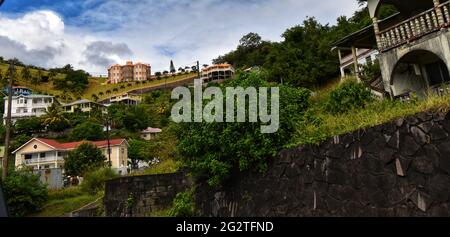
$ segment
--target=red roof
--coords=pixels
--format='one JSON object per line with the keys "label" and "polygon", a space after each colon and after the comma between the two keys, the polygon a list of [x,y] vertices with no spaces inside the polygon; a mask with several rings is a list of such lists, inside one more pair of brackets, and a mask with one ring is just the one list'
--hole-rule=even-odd
{"label": "red roof", "polygon": [[[91,143],[100,148],[109,146],[108,145],[108,141],[107,140],[101,141],[93,141],[95,142],[89,141],[72,142],[68,143],[60,143],[57,141],[52,139],[36,138],[36,140],[40,141],[57,149],[66,150],[71,150],[76,148],[80,145],[84,143]],[[124,139],[113,139],[111,140],[110,141],[110,146],[114,146],[122,144],[126,140]]]}

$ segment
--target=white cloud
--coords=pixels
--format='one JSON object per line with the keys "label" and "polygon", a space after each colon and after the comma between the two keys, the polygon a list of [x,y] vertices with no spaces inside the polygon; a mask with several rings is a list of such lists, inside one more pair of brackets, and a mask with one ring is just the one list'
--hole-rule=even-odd
{"label": "white cloud", "polygon": [[[25,45],[27,50],[41,50],[49,47],[56,50],[55,57],[44,66],[62,65],[68,63],[92,72],[106,73],[106,68],[98,65],[89,65],[88,55],[85,51],[90,44],[96,41],[108,41],[116,44],[125,43],[134,54],[132,55],[101,52],[104,62],[115,61],[122,64],[127,56],[134,60],[152,64],[154,71],[167,69],[171,58],[179,66],[189,65],[199,60],[203,63],[208,63],[217,56],[235,48],[242,35],[251,32],[257,32],[265,39],[275,41],[281,40],[280,35],[288,28],[301,23],[308,16],[314,16],[323,23],[334,22],[339,15],[350,15],[357,7],[357,0],[250,0],[246,1],[232,0],[142,0],[116,1],[88,0],[84,4],[97,3],[95,7],[85,11],[74,19],[65,19],[73,25],[65,26],[62,18],[53,12],[47,11],[31,12],[19,18],[8,18],[0,15],[0,35]],[[3,21],[8,22],[6,27]],[[33,32],[31,38],[29,32]]]}

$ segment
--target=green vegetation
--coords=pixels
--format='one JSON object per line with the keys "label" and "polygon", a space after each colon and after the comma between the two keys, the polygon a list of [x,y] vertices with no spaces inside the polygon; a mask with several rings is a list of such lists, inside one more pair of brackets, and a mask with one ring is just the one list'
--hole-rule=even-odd
{"label": "green vegetation", "polygon": [[334,136],[348,133],[361,129],[375,126],[401,118],[413,115],[420,112],[437,110],[447,111],[450,107],[450,95],[442,96],[437,96],[430,93],[429,97],[423,100],[413,100],[409,102],[403,102],[395,100],[368,100],[364,103],[364,107],[359,107],[340,113],[334,113],[325,106],[326,102],[336,90],[340,90],[341,87],[337,83],[334,87],[328,88],[311,98],[312,104],[305,114],[304,118],[297,123],[294,138],[285,146],[290,147],[306,144],[318,144]]}
{"label": "green vegetation", "polygon": [[112,169],[108,168],[102,168],[88,172],[84,174],[83,181],[81,185],[81,189],[86,193],[91,194],[95,194],[104,191],[106,181],[109,180],[119,177],[119,175],[115,173]]}
{"label": "green vegetation", "polygon": [[362,84],[357,82],[353,80],[347,80],[330,93],[328,99],[324,103],[326,110],[334,114],[348,112],[352,110],[364,108],[365,105],[372,99],[370,90]]}
{"label": "green vegetation", "polygon": [[65,171],[68,176],[82,176],[88,172],[104,166],[105,164],[106,158],[103,154],[101,150],[91,143],[84,143],[80,145],[75,149],[69,152],[68,156],[64,158],[65,166]]}
{"label": "green vegetation", "polygon": [[48,194],[46,185],[42,184],[37,175],[32,174],[32,172],[28,170],[23,170],[15,171],[11,170],[8,177],[3,181],[4,195],[5,193],[6,203],[8,207],[10,215],[16,217],[21,217],[33,212],[39,211],[43,206],[48,197]]}
{"label": "green vegetation", "polygon": [[[232,173],[238,171],[246,171],[250,169],[258,170],[262,172],[266,170],[267,166],[267,160],[276,155],[290,137],[295,129],[295,122],[300,116],[309,106],[309,101],[310,91],[305,89],[298,89],[280,85],[271,84],[266,81],[266,74],[258,72],[240,74],[237,78],[222,85],[223,92],[227,86],[234,87],[242,86],[244,89],[251,86],[258,87],[280,86],[280,107],[279,128],[278,132],[269,134],[261,132],[261,125],[266,125],[262,122],[252,123],[248,122],[242,123],[182,123],[178,125],[177,134],[179,138],[178,149],[183,158],[183,162],[190,168],[195,178],[204,179],[212,186],[218,186],[232,176]],[[245,106],[247,115],[249,107]]]}
{"label": "green vegetation", "polygon": [[71,187],[66,189],[60,190],[49,190],[48,201],[44,205],[41,211],[30,214],[29,216],[36,217],[60,217],[66,215],[71,212],[75,211],[95,201],[103,196],[102,192],[94,194],[90,194],[82,191],[81,187]]}
{"label": "green vegetation", "polygon": [[[106,78],[93,77],[80,70],[75,71],[71,65],[66,65],[65,67],[46,70],[42,68],[38,68],[30,65],[26,67],[22,63],[16,64],[15,77],[15,85],[31,87],[35,93],[52,95],[57,97],[60,102],[66,103],[75,100],[79,98],[100,100],[110,96],[122,94],[131,90],[142,89],[158,86],[163,86],[166,82],[170,83],[182,81],[197,75],[194,71],[187,74],[181,73],[173,77],[168,77],[161,81],[155,80],[142,83],[130,83],[130,86],[123,86],[129,83],[111,84],[105,84]],[[4,61],[0,61],[0,80],[2,87],[6,84],[6,77],[9,65]],[[117,89],[112,93],[113,89]]]}
{"label": "green vegetation", "polygon": [[71,135],[73,139],[78,141],[82,140],[95,141],[106,139],[103,131],[103,125],[100,124],[93,121],[88,120],[74,127],[74,128]]}
{"label": "green vegetation", "polygon": [[183,192],[177,194],[173,201],[172,207],[168,212],[169,216],[174,217],[193,217],[195,213],[195,188],[191,188],[190,190]]}
{"label": "green vegetation", "polygon": [[131,176],[142,176],[149,175],[164,174],[168,174],[177,172],[182,165],[183,164],[172,159],[166,159],[157,164],[151,166],[151,167],[144,170],[132,173]]}

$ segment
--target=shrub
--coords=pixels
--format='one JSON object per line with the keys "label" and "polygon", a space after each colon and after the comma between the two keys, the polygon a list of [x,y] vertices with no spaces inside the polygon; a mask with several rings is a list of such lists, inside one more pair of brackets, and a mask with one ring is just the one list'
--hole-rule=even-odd
{"label": "shrub", "polygon": [[364,85],[353,80],[348,80],[338,87],[338,88],[331,92],[329,97],[325,104],[326,109],[330,112],[334,114],[343,113],[356,109],[360,108],[364,108],[365,105],[372,100],[371,93]]}
{"label": "shrub", "polygon": [[72,132],[72,137],[76,140],[89,140],[94,141],[104,139],[105,137],[103,130],[103,126],[100,124],[90,121],[85,121],[74,128]]}
{"label": "shrub", "polygon": [[36,117],[31,117],[33,118],[22,119],[18,120],[14,125],[14,130],[16,134],[25,134],[31,136],[33,133],[38,132],[45,129],[40,118]]}
{"label": "shrub", "polygon": [[89,172],[87,172],[84,176],[83,183],[82,181],[81,187],[83,191],[94,194],[104,190],[106,181],[112,179],[117,178],[118,176],[112,169],[108,168],[102,168]]}
{"label": "shrub", "polygon": [[70,151],[67,157],[64,158],[65,164],[65,170],[67,175],[72,176],[83,176],[87,172],[94,169],[99,168],[105,165],[106,158],[103,154],[102,151],[90,143],[83,143],[74,150]]}
{"label": "shrub", "polygon": [[190,217],[194,216],[195,208],[195,200],[194,196],[195,192],[195,188],[193,188],[185,192],[182,192],[177,194],[173,201],[172,207],[169,212],[169,216],[174,217]]}
{"label": "shrub", "polygon": [[[183,123],[179,125],[176,133],[179,137],[179,141],[178,148],[185,164],[192,170],[194,177],[200,179],[204,179],[212,186],[218,186],[232,176],[232,172],[246,171],[251,169],[263,172],[267,169],[267,160],[275,156],[282,149],[284,145],[290,138],[295,128],[295,122],[300,116],[309,106],[309,102],[310,92],[305,89],[297,89],[284,86],[280,86],[280,106],[279,129],[276,133],[261,133],[261,126],[266,124],[261,122],[255,123],[246,122],[244,123]],[[263,74],[256,72],[257,73],[242,74],[234,80],[224,85],[234,87],[240,86],[244,88],[251,87],[268,87],[272,85],[263,79],[265,78]],[[248,105],[247,110],[246,114],[248,114]]]}
{"label": "shrub", "polygon": [[48,198],[47,188],[46,185],[42,184],[39,178],[39,176],[32,174],[32,172],[28,170],[23,170],[19,171],[11,171],[8,177],[3,182],[6,201],[9,211],[10,216],[20,217],[40,210]]}

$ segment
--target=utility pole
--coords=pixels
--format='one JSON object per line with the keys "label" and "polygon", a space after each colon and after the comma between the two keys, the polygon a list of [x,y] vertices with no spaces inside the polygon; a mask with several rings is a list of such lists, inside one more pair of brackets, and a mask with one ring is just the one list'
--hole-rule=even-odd
{"label": "utility pole", "polygon": [[10,144],[11,122],[11,116],[12,98],[13,92],[12,87],[14,78],[14,62],[12,59],[11,62],[9,69],[10,73],[9,72],[8,91],[8,96],[7,115],[6,119],[5,138],[5,145],[4,156],[2,164],[2,180],[5,180],[8,174],[8,161],[10,150]]}
{"label": "utility pole", "polygon": [[198,60],[197,63],[197,67],[198,75],[198,79],[202,78],[201,77],[200,68],[200,64]]}
{"label": "utility pole", "polygon": [[110,169],[112,167],[111,158],[111,153],[110,138],[110,134],[109,129],[110,131],[110,126],[109,115],[107,115],[106,118],[106,127],[107,137],[107,141],[108,149],[107,147],[108,159],[108,165]]}

